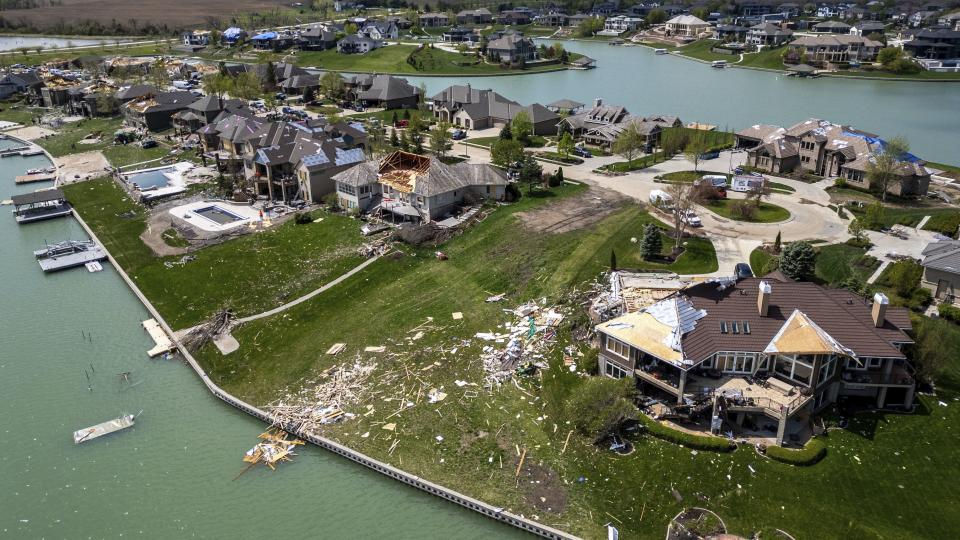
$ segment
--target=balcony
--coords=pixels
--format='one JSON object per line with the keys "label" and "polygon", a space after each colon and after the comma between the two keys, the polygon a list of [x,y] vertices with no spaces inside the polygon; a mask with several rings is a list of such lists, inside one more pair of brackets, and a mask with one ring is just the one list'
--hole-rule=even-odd
{"label": "balcony", "polygon": [[812,396],[802,394],[799,386],[793,386],[773,378],[767,381],[761,381],[737,375],[727,375],[717,379],[710,379],[702,376],[688,377],[687,386],[690,392],[706,394],[714,393],[725,397],[728,409],[732,412],[759,412],[775,418],[788,417],[805,406]]}
{"label": "balcony", "polygon": [[882,370],[870,371],[847,370],[842,375],[842,380],[845,386],[850,387],[896,386],[911,387],[916,383],[912,376],[903,366],[895,365],[889,375],[885,375]]}
{"label": "balcony", "polygon": [[654,386],[675,396],[679,395],[679,372],[675,367],[672,374],[668,369],[660,368],[650,368],[645,366],[643,369],[639,368],[634,370],[635,375],[642,380]]}

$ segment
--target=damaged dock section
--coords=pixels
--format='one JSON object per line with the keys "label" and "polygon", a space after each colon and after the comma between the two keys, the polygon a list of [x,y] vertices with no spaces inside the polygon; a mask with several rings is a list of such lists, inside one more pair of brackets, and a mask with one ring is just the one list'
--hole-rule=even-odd
{"label": "damaged dock section", "polygon": [[151,318],[142,322],[143,327],[155,342],[155,346],[146,353],[152,358],[171,351],[175,348],[173,341],[168,336],[156,319]]}

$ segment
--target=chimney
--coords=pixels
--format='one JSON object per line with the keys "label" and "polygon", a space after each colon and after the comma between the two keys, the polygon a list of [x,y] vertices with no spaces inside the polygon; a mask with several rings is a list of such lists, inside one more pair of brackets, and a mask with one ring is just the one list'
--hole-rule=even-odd
{"label": "chimney", "polygon": [[594,108],[602,106],[603,102],[602,98],[595,98],[594,103]]}
{"label": "chimney", "polygon": [[875,327],[883,327],[885,320],[885,315],[887,307],[889,303],[888,297],[884,294],[879,292],[874,295],[873,299],[872,316]]}
{"label": "chimney", "polygon": [[468,82],[466,85],[466,98],[465,103],[467,103],[468,104],[472,102],[472,88],[470,83]]}
{"label": "chimney", "polygon": [[768,314],[770,298],[772,290],[771,285],[765,281],[761,281],[759,284],[759,291],[757,304],[758,308],[758,312],[761,317],[766,317]]}

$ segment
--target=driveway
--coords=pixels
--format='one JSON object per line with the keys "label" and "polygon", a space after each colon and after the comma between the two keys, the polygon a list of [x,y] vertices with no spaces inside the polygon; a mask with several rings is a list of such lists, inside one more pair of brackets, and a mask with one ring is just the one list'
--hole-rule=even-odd
{"label": "driveway", "polygon": [[874,283],[890,263],[895,261],[898,257],[903,256],[920,259],[922,250],[930,243],[936,241],[937,232],[905,227],[901,231],[906,232],[907,238],[903,239],[892,235],[876,231],[865,231],[873,246],[868,250],[868,254],[881,261],[881,266],[868,278],[867,283]]}
{"label": "driveway", "polygon": [[[812,184],[785,178],[764,175],[771,180],[794,188],[794,193],[772,193],[768,201],[786,209],[792,214],[786,221],[775,223],[748,223],[724,218],[702,207],[698,210],[703,226],[698,232],[711,239],[717,253],[719,269],[714,275],[732,275],[735,263],[749,262],[749,253],[764,242],[773,242],[779,231],[784,241],[807,239],[818,239],[832,243],[846,241],[849,237],[847,230],[849,221],[841,218],[829,207],[829,194],[822,188],[832,182]],[[562,165],[565,177],[579,180],[616,191],[643,203],[648,203],[651,190],[664,189],[665,184],[655,182],[655,177],[666,173],[694,170],[693,163],[679,154],[671,159],[641,170],[615,176],[596,174],[594,170],[607,164],[623,161],[621,156],[600,156],[584,159],[584,163],[577,165]],[[699,162],[699,170],[725,173],[744,163],[745,153],[725,151],[716,159]],[[471,162],[489,162],[489,150],[469,146],[467,153]],[[470,132],[471,137],[488,137],[499,134],[497,128]],[[559,166],[543,162],[545,172],[554,172]],[[730,192],[730,198],[744,198],[743,194]],[[672,226],[664,216],[653,213],[658,218]],[[462,145],[455,148],[456,153],[462,154]]]}

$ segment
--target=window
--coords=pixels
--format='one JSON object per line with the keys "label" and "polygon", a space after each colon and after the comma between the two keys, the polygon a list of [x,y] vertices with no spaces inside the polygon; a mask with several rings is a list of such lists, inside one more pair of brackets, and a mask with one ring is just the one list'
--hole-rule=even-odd
{"label": "window", "polygon": [[720,324],[720,331],[722,334],[726,334],[728,332],[727,328],[727,324],[725,321],[721,321]]}
{"label": "window", "polygon": [[819,385],[832,378],[836,371],[836,357],[830,356],[829,358],[823,361],[820,367],[817,383]]}
{"label": "window", "polygon": [[883,360],[880,358],[870,358],[867,362],[867,367],[872,369],[879,368],[881,367]]}
{"label": "window", "polygon": [[733,373],[752,373],[756,356],[754,353],[732,352],[722,352],[717,354],[716,361],[716,367],[724,372]]}
{"label": "window", "polygon": [[356,194],[356,189],[354,186],[343,183],[338,183],[338,191],[345,194],[354,195]]}
{"label": "window", "polygon": [[605,372],[607,376],[616,379],[620,379],[629,376],[629,373],[625,370],[614,364],[610,362],[605,362]]}
{"label": "window", "polygon": [[809,386],[811,382],[813,368],[812,364],[813,360],[813,355],[800,355],[798,358],[791,355],[781,355],[776,358],[774,365],[774,371],[778,374],[786,378]]}
{"label": "window", "polygon": [[611,352],[620,357],[625,359],[629,359],[630,346],[614,338],[608,336],[606,339],[606,347],[607,351]]}

